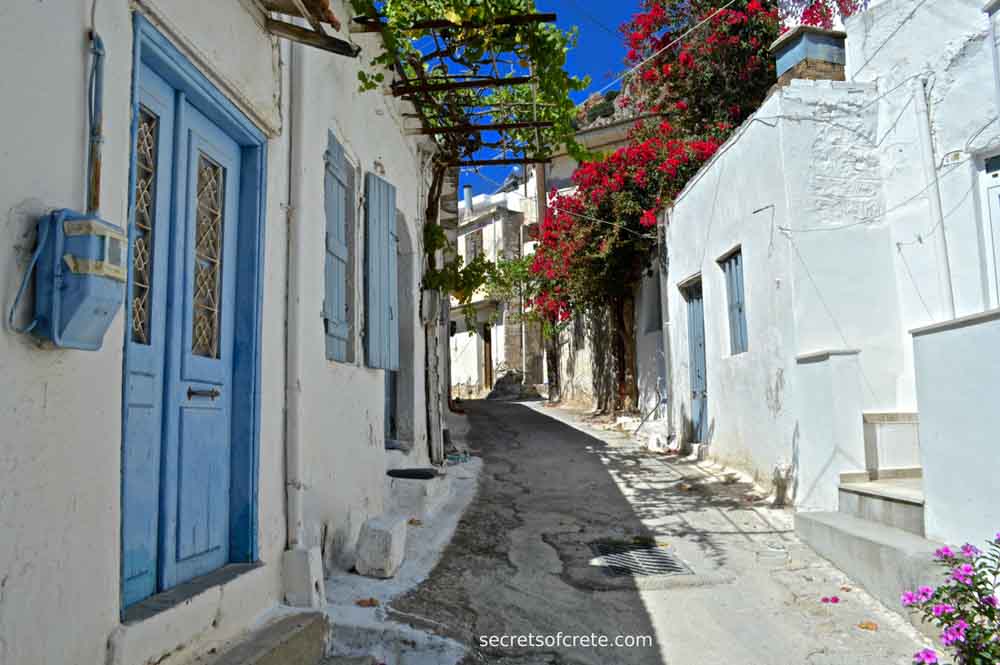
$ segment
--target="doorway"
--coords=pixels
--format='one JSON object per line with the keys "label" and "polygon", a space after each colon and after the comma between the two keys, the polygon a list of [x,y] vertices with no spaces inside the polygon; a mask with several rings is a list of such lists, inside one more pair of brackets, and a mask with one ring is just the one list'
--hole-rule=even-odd
{"label": "doorway", "polygon": [[691,419],[691,441],[695,443],[705,442],[707,411],[707,384],[704,311],[702,284],[699,280],[685,287],[684,292],[687,303],[691,401],[690,399]]}
{"label": "doorway", "polygon": [[137,16],[130,219],[130,254],[124,372],[122,471],[122,608],[233,563],[256,561],[256,478],[259,412],[260,320],[263,231],[264,136],[159,32],[141,16]]}

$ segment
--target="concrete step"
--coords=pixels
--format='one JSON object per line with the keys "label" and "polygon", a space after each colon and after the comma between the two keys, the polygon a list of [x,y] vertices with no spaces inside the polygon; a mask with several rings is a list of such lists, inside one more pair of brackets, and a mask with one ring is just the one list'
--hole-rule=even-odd
{"label": "concrete step", "polygon": [[377,660],[371,656],[362,656],[358,657],[350,656],[332,656],[323,660],[319,665],[378,665]]}
{"label": "concrete step", "polygon": [[841,483],[839,487],[839,505],[838,512],[899,529],[921,536],[925,535],[924,526],[924,504],[921,478],[903,478],[862,482]]}
{"label": "concrete step", "polygon": [[249,634],[246,638],[211,661],[209,665],[317,665],[324,656],[330,632],[329,620],[324,613],[303,613],[285,617]]}
{"label": "concrete step", "polygon": [[796,513],[795,530],[797,535],[816,552],[839,568],[889,608],[911,619],[900,605],[899,598],[904,591],[915,589],[922,585],[933,585],[940,581],[942,570],[934,559],[934,552],[943,544],[928,540],[907,531],[839,512]]}

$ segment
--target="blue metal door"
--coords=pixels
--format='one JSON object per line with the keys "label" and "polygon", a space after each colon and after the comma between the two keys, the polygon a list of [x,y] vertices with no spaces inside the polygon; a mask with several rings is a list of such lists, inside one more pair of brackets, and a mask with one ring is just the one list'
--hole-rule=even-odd
{"label": "blue metal door", "polygon": [[125,362],[126,383],[123,458],[123,602],[125,606],[225,565],[229,560],[232,383],[234,360],[235,256],[241,161],[240,146],[155,73],[142,66],[137,90],[139,109],[136,139],[135,194],[129,307],[131,327]]}
{"label": "blue metal door", "polygon": [[688,309],[688,321],[690,366],[692,438],[694,442],[704,442],[706,433],[707,405],[707,386],[704,311],[702,287],[700,282],[686,289]]}

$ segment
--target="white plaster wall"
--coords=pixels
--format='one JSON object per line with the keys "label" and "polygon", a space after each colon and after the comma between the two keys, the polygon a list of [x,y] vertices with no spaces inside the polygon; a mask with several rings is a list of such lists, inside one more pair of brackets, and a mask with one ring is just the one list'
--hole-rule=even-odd
{"label": "white plaster wall", "polygon": [[660,295],[658,284],[660,277],[657,271],[651,275],[643,276],[636,299],[635,320],[637,367],[637,383],[639,394],[639,410],[643,416],[653,413],[651,417],[659,417],[661,411],[660,402],[665,397],[666,375],[663,340],[663,318],[658,306]]}
{"label": "white plaster wall", "polygon": [[[119,628],[121,382],[124,321],[120,315],[109,331],[100,352],[61,351],[39,348],[35,343],[6,329],[0,336],[0,370],[7,379],[0,397],[0,649],[0,663],[107,663],[110,636],[117,645],[132,644]],[[8,130],[0,133],[0,204],[5,242],[0,243],[0,287],[6,314],[34,243],[33,225],[37,216],[59,207],[82,208],[84,199],[86,34],[89,21],[90,0],[64,0],[56,4],[17,0],[0,6],[0,26],[5,26],[0,55],[11,64],[0,78],[1,116]],[[162,639],[139,641],[129,663],[161,658],[179,645],[171,639],[190,641],[199,634],[202,645],[230,637],[246,627],[248,620],[280,599],[280,553],[284,545],[282,454],[283,354],[266,350],[263,360],[259,508],[262,569],[231,584],[232,594],[204,599],[212,617],[164,615],[137,628]],[[275,76],[273,43],[234,0],[222,0],[209,7],[138,3],[143,12],[165,9],[167,21],[158,20],[179,46],[194,45],[199,53],[212,53],[211,79],[230,81],[240,94],[233,96],[252,118],[280,120],[279,81]],[[107,48],[102,214],[122,224],[127,217],[130,91],[132,72],[132,27],[128,1],[102,1],[97,24]],[[283,349],[284,227],[279,197],[269,196],[263,341],[265,350]],[[269,147],[269,188],[280,192],[285,185],[286,152],[282,142],[274,139]],[[205,29],[205,10],[224,27],[216,32]],[[252,88],[241,87],[257,66],[264,67]]]}
{"label": "white plaster wall", "polygon": [[451,386],[457,386],[476,388],[481,387],[482,377],[482,364],[480,360],[482,340],[478,334],[462,330],[451,337],[450,344],[451,370]]}
{"label": "white plaster wall", "polygon": [[982,214],[978,177],[983,157],[1000,153],[1000,125],[994,119],[997,114],[992,55],[988,37],[989,23],[979,0],[951,0],[917,3],[906,0],[885,0],[847,22],[847,76],[854,80],[876,83],[879,94],[878,148],[884,182],[885,220],[891,234],[908,372],[900,376],[899,399],[905,409],[914,408],[912,350],[904,330],[948,318],[941,278],[943,261],[938,245],[939,226],[931,213],[929,196],[934,192],[925,176],[917,130],[913,82],[923,76],[928,80],[931,124],[957,316],[996,306],[997,262],[990,249],[994,243],[987,216]]}
{"label": "white plaster wall", "polygon": [[1000,531],[1000,502],[996,501],[1000,464],[1000,412],[996,407],[996,396],[1000,390],[1000,311],[995,310],[959,327],[914,335],[917,387],[920,404],[920,436],[921,460],[924,471],[925,525],[928,538],[959,544],[967,542],[979,543]]}
{"label": "white plaster wall", "polygon": [[912,385],[900,380],[910,372],[904,351],[905,335],[900,319],[891,236],[886,219],[879,167],[877,115],[873,89],[865,84],[795,81],[781,92],[781,115],[789,120],[782,124],[781,140],[790,217],[785,242],[789,243],[791,265],[796,282],[794,311],[800,353],[832,349],[859,349],[864,383],[863,409],[893,411],[912,404]]}
{"label": "white plaster wall", "polygon": [[[295,47],[295,65],[303,67],[305,138],[293,175],[303,182],[303,201],[295,202],[297,222],[308,238],[308,255],[292,258],[303,272],[306,289],[296,295],[305,311],[305,327],[295,332],[301,351],[301,366],[295,369],[295,390],[300,391],[302,440],[306,473],[305,514],[306,545],[321,545],[324,531],[332,531],[333,551],[326,554],[343,565],[350,565],[359,528],[367,518],[382,513],[385,465],[384,430],[384,372],[365,367],[362,339],[364,300],[364,215],[362,201],[364,174],[373,171],[397,187],[397,207],[404,215],[409,235],[422,247],[423,194],[427,189],[426,173],[422,172],[418,139],[403,137],[402,104],[378,91],[358,93],[357,72],[379,52],[377,36],[357,39],[364,50],[361,58],[351,59],[305,47]],[[329,130],[334,132],[357,171],[354,265],[355,359],[349,363],[329,362],[325,356],[325,329],[320,314],[324,297],[324,158]],[[416,368],[409,402],[420,406],[414,415],[411,460],[415,467],[428,462],[424,375],[425,337],[415,307],[412,328],[414,357],[400,359]],[[399,275],[400,298],[419,299],[419,274]],[[342,3],[334,3],[334,12],[343,18],[352,14]]]}
{"label": "white plaster wall", "polygon": [[795,469],[791,491],[797,507],[802,510],[836,511],[839,504],[838,490],[841,472],[865,470],[865,456],[863,422],[860,415],[864,392],[859,353],[847,351],[809,359],[801,358],[795,368],[799,407],[802,418],[797,423],[793,438],[792,463]]}
{"label": "white plaster wall", "polygon": [[[773,466],[780,461],[790,462],[799,417],[794,398],[795,318],[791,315],[796,289],[791,243],[777,230],[799,216],[787,210],[784,178],[807,178],[807,164],[784,165],[780,132],[771,121],[749,123],[688,186],[668,212],[666,234],[669,267],[665,282],[669,322],[664,333],[671,335],[671,357],[674,403],[670,405],[679,441],[688,440],[690,417],[690,356],[687,302],[680,284],[700,273],[702,279],[705,311],[709,449],[712,455],[755,472],[759,478],[769,478]],[[740,245],[743,252],[748,352],[731,356],[725,277],[716,260]],[[757,113],[761,118],[781,115],[780,96],[771,97]]]}

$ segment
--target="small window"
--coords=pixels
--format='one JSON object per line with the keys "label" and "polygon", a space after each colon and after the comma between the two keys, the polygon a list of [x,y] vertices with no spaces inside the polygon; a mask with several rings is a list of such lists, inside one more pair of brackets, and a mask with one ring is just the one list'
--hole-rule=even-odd
{"label": "small window", "polygon": [[742,354],[748,350],[748,341],[744,292],[743,262],[741,249],[737,249],[719,261],[725,276],[728,299],[728,308],[731,351],[732,355]]}
{"label": "small window", "polygon": [[658,333],[662,331],[662,306],[661,293],[660,274],[658,271],[653,273],[652,277],[643,284],[641,304],[643,319],[643,332],[647,334]]}
{"label": "small window", "polygon": [[469,264],[477,257],[483,253],[484,240],[483,237],[483,230],[481,229],[465,235],[465,263]]}

